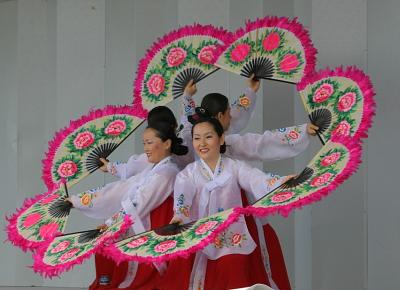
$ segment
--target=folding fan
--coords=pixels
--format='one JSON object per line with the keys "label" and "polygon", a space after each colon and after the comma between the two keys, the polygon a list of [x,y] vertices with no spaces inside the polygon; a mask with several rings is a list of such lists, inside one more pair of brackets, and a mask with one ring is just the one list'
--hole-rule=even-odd
{"label": "folding fan", "polygon": [[107,107],[93,111],[77,120],[71,121],[69,126],[56,133],[54,139],[49,142],[49,149],[43,161],[43,166],[42,177],[48,188],[52,188],[54,184],[63,179],[69,188],[102,166],[101,158],[105,158],[115,150],[144,120],[146,113],[139,108],[130,106],[107,106]]}
{"label": "folding fan", "polygon": [[126,260],[133,260],[141,262],[160,262],[179,256],[186,256],[203,248],[214,241],[216,236],[224,230],[238,218],[239,213],[231,209],[201,219],[193,223],[182,225],[168,225],[159,229],[150,231],[130,237],[119,242],[104,248],[103,253],[112,258],[118,262]]}
{"label": "folding fan", "polygon": [[287,182],[262,198],[249,207],[245,209],[248,214],[250,213],[259,216],[269,215],[278,212],[286,217],[293,209],[318,201],[335,189],[355,171],[361,161],[361,152],[362,150],[360,142],[351,138],[342,136],[335,136],[328,141],[310,162],[303,172],[293,179]]}
{"label": "folding fan", "polygon": [[8,219],[7,217],[8,223],[7,227],[8,239],[15,245],[25,250],[33,250],[41,245],[50,238],[64,231],[71,208],[71,204],[65,200],[68,196],[67,188],[61,181],[58,186],[53,190],[37,196],[32,199],[26,199],[22,208],[18,209],[16,213]]}
{"label": "folding fan", "polygon": [[313,46],[307,31],[296,19],[291,20],[285,17],[266,17],[252,22],[247,22],[245,28],[240,28],[235,32],[233,37],[223,46],[219,47],[216,53],[216,58],[215,65],[228,71],[248,77],[254,74],[257,79],[269,79],[292,83],[297,83],[308,73],[312,72],[315,66],[316,50]]}
{"label": "folding fan", "polygon": [[340,67],[333,70],[323,70],[304,78],[296,87],[299,92],[306,110],[312,122],[320,127],[319,134],[323,142],[327,142],[332,134],[340,134],[346,136],[351,136],[357,139],[368,136],[366,134],[372,122],[372,118],[375,113],[375,103],[372,97],[375,95],[373,87],[368,77],[362,71],[355,67],[348,67],[344,69]]}
{"label": "folding fan", "polygon": [[197,24],[182,27],[165,35],[152,45],[145,56],[140,60],[136,78],[134,85],[134,105],[141,105],[147,110],[159,105],[164,105],[176,98],[182,95],[187,84],[192,79],[196,83],[217,70],[213,63],[215,50],[219,45],[224,44],[229,37],[230,33],[225,30],[216,28],[210,25],[205,26]]}
{"label": "folding fan", "polygon": [[58,236],[49,242],[41,246],[33,256],[34,260],[34,264],[33,267],[34,271],[40,273],[42,276],[49,277],[57,276],[63,272],[67,271],[76,265],[81,263],[103,247],[107,243],[116,239],[122,234],[126,232],[132,223],[131,219],[127,216],[119,218],[110,226],[104,231],[97,229]]}

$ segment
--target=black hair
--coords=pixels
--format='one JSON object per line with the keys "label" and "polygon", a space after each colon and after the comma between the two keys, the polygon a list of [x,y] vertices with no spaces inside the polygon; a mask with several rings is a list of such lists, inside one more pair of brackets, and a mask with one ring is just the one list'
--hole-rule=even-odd
{"label": "black hair", "polygon": [[152,129],[156,131],[156,136],[159,138],[164,142],[168,140],[169,138],[171,141],[171,153],[178,155],[183,155],[187,154],[188,150],[187,146],[182,145],[182,139],[177,137],[175,133],[175,128],[172,128],[171,125],[166,122],[158,121],[160,122],[153,122],[149,123],[148,128]]}
{"label": "black hair", "polygon": [[217,93],[212,93],[208,94],[202,99],[201,106],[204,109],[213,117],[217,117],[218,113],[225,113],[229,106],[229,101],[227,97],[221,94]]}
{"label": "black hair", "polygon": [[[224,134],[224,130],[220,122],[215,118],[211,116],[212,115],[208,113],[208,111],[201,107],[196,107],[195,110],[195,114],[190,116],[188,116],[188,121],[193,125],[191,131],[192,136],[193,138],[193,133],[194,127],[198,124],[206,122],[212,125],[212,126],[219,137],[220,137]],[[225,143],[220,146],[220,153],[225,153],[226,151],[226,145]]]}
{"label": "black hair", "polygon": [[177,121],[173,113],[168,107],[164,106],[157,106],[150,110],[148,114],[147,121],[149,126],[152,126],[153,123],[157,123],[162,122],[166,123],[175,130],[178,126]]}

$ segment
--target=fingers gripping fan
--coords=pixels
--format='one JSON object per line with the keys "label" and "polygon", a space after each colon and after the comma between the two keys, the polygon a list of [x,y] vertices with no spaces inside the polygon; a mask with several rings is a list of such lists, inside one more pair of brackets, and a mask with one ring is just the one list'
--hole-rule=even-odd
{"label": "fingers gripping fan", "polygon": [[102,164],[99,158],[106,158],[143,122],[146,115],[142,110],[129,106],[107,106],[107,107],[93,111],[77,120],[71,122],[69,126],[56,133],[54,139],[49,142],[49,148],[43,161],[43,166],[42,177],[48,188],[52,188],[53,185],[61,180],[65,180],[68,187],[69,188],[99,168]]}
{"label": "fingers gripping fan", "polygon": [[311,121],[319,127],[319,134],[323,142],[327,142],[331,137],[331,135],[337,134],[354,137],[356,140],[367,136],[367,131],[372,123],[372,118],[375,113],[374,90],[369,78],[360,70],[354,67],[343,68],[339,67],[334,70],[323,70],[306,77],[298,84],[297,89],[299,92],[306,110],[309,115]]}
{"label": "fingers gripping fan", "polygon": [[249,78],[253,73],[257,79],[269,79],[293,83],[297,83],[308,73],[314,71],[316,56],[316,51],[307,32],[303,27],[296,19],[291,20],[284,17],[266,17],[252,22],[247,22],[245,28],[240,28],[234,33],[234,37],[224,46],[218,49],[215,65],[229,71]]}
{"label": "fingers gripping fan", "polygon": [[42,246],[34,255],[34,263],[33,267],[34,271],[40,273],[42,276],[49,277],[57,276],[65,271],[68,271],[76,265],[81,263],[103,247],[105,243],[113,241],[126,231],[132,223],[129,217],[126,216],[114,222],[107,230],[103,231],[97,229],[75,233],[68,234],[56,237],[50,242]]}
{"label": "fingers gripping fan", "polygon": [[361,146],[358,141],[348,137],[336,136],[325,144],[308,165],[296,178],[287,182],[275,190],[263,197],[247,209],[251,213],[258,216],[263,216],[278,213],[287,216],[292,210],[312,203],[320,200],[338,187],[342,183],[353,173],[355,172],[360,162]]}
{"label": "fingers gripping fan", "polygon": [[162,228],[136,235],[104,248],[104,253],[113,259],[118,262],[126,260],[132,260],[142,262],[162,262],[179,256],[186,257],[190,254],[195,252],[203,248],[214,241],[218,234],[224,230],[238,218],[239,214],[232,209],[230,209],[185,225],[168,225]]}
{"label": "fingers gripping fan", "polygon": [[185,26],[175,31],[170,32],[157,41],[140,61],[134,88],[134,105],[141,105],[147,110],[160,105],[164,105],[176,98],[181,96],[188,82],[193,79],[195,84],[218,69],[213,64],[215,51],[218,46],[225,43],[230,33],[225,30],[216,28],[210,25],[205,26],[197,24],[193,25]]}
{"label": "fingers gripping fan", "polygon": [[65,185],[61,183],[55,189],[44,194],[39,195],[32,199],[25,200],[23,207],[18,210],[11,218],[7,218],[8,222],[7,228],[8,238],[13,244],[23,249],[24,251],[36,249],[46,241],[55,235],[64,231],[71,208],[71,204],[65,200],[68,196],[67,190]]}

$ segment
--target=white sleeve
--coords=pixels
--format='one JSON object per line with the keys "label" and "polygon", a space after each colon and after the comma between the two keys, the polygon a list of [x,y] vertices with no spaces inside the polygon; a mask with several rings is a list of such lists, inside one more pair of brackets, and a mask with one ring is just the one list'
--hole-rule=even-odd
{"label": "white sleeve", "polygon": [[150,163],[148,161],[146,154],[143,153],[143,154],[131,156],[126,163],[114,162],[109,162],[107,166],[107,168],[108,172],[115,176],[119,177],[121,180],[125,180],[132,176],[137,174],[144,170]]}
{"label": "white sleeve", "polygon": [[256,168],[251,167],[245,163],[237,160],[237,175],[240,187],[242,188],[253,197],[254,200],[257,200],[264,196],[276,188],[281,185],[284,180],[281,176],[270,173],[265,173],[260,170]]}
{"label": "white sleeve", "polygon": [[122,202],[122,206],[125,212],[133,217],[137,216],[141,219],[145,218],[149,215],[152,210],[156,208],[164,202],[172,192],[174,184],[175,177],[178,170],[164,169],[154,174],[146,181],[145,185],[141,186],[136,190],[134,192],[130,192],[128,196],[130,206],[126,207],[124,202]]}
{"label": "white sleeve", "polygon": [[277,160],[294,157],[305,150],[309,144],[309,135],[306,129],[307,124],[302,125],[268,131],[266,131],[262,134],[248,133],[242,135],[236,134],[227,135],[225,139],[227,147],[226,155],[234,159],[237,159],[249,161],[258,161]]}
{"label": "white sleeve", "polygon": [[231,117],[232,117],[230,126],[226,134],[232,134],[237,133],[244,129],[247,125],[250,119],[253,114],[255,108],[257,96],[255,92],[251,88],[246,88],[245,92],[236,99],[231,105]]}
{"label": "white sleeve", "polygon": [[174,192],[174,210],[175,216],[179,217],[185,223],[190,221],[190,216],[191,207],[195,193],[195,189],[193,181],[190,176],[188,168],[186,168],[178,174],[175,181]]}

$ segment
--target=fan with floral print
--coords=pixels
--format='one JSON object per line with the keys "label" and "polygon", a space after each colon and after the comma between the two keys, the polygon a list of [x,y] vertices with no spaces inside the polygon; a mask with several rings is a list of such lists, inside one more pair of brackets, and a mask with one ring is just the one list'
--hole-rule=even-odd
{"label": "fan with floral print", "polygon": [[91,257],[91,255],[101,250],[104,245],[113,241],[126,232],[132,223],[131,219],[127,216],[119,215],[117,219],[104,231],[99,229],[67,234],[57,237],[42,245],[33,256],[34,260],[33,268],[35,272],[40,273],[42,276],[49,277],[57,276],[63,272],[72,268],[76,265]]}
{"label": "fan with floral print", "polygon": [[68,194],[67,189],[64,183],[60,182],[54,189],[33,198],[26,199],[22,208],[18,209],[11,217],[7,218],[8,224],[6,228],[9,241],[24,250],[33,250],[37,248],[49,239],[64,231],[72,205],[66,201]]}
{"label": "fan with floral print", "polygon": [[54,139],[49,142],[49,148],[43,161],[43,166],[42,177],[48,188],[52,188],[55,184],[61,180],[65,180],[68,187],[69,188],[102,166],[101,158],[107,158],[144,120],[147,114],[143,110],[129,106],[108,106],[104,108],[95,110],[77,120],[71,121],[69,126],[56,133]]}
{"label": "fan with floral print", "polygon": [[369,78],[359,69],[355,67],[349,67],[345,68],[339,67],[334,70],[326,69],[307,76],[296,86],[311,121],[319,127],[318,133],[323,143],[327,142],[333,134],[338,134],[346,136],[351,136],[357,139],[367,136],[366,132],[371,125],[373,116],[375,112],[374,91]]}
{"label": "fan with floral print", "polygon": [[240,28],[232,34],[235,35],[223,46],[219,47],[216,53],[216,58],[215,65],[225,70],[248,77],[254,74],[257,79],[269,79],[292,83],[297,83],[307,74],[314,70],[316,59],[316,50],[313,45],[307,31],[296,19],[291,20],[285,17],[271,17],[267,17],[247,22],[245,28]]}
{"label": "fan with floral print", "polygon": [[191,79],[196,83],[203,79],[218,69],[213,64],[215,50],[219,45],[224,44],[230,34],[228,31],[216,28],[211,25],[203,25],[195,24],[182,27],[165,35],[152,45],[144,57],[140,60],[136,78],[134,84],[134,105],[142,106],[147,110],[159,105],[164,105],[176,98],[182,95],[186,86]]}
{"label": "fan with floral print", "polygon": [[245,213],[257,216],[264,216],[278,213],[286,217],[292,210],[318,201],[338,187],[341,184],[353,173],[354,173],[361,162],[361,155],[362,149],[359,141],[349,137],[336,135],[323,146],[300,174],[266,195],[251,206],[245,208]]}
{"label": "fan with floral print", "polygon": [[236,210],[230,209],[201,219],[191,223],[183,225],[168,225],[161,228],[146,232],[130,237],[104,248],[103,253],[118,262],[126,260],[132,260],[142,262],[160,262],[174,258],[179,256],[186,257],[191,253],[198,251],[214,241],[216,237],[238,218],[239,214]]}

